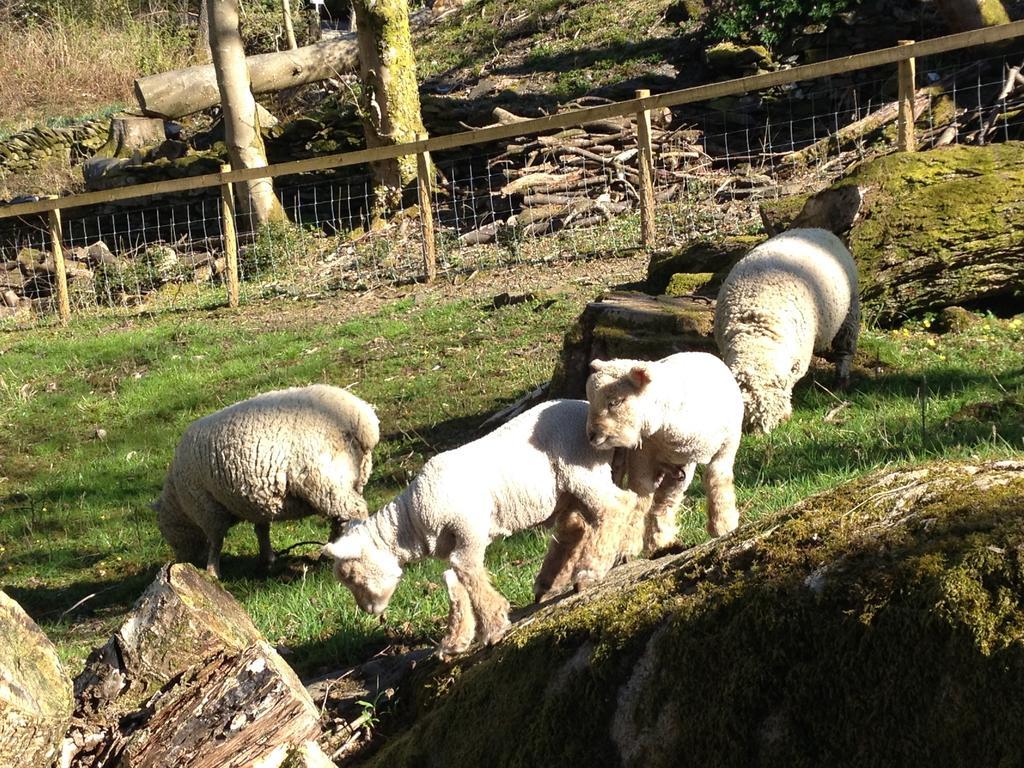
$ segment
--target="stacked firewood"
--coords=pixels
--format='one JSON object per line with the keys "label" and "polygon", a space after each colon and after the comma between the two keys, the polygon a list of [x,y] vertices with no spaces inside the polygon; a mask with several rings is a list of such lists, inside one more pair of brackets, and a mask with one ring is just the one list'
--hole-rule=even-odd
{"label": "stacked firewood", "polygon": [[[512,228],[522,236],[544,235],[567,227],[583,227],[601,224],[640,205],[636,120],[632,117],[617,117],[590,122],[549,135],[523,137],[508,146],[488,163],[489,171],[505,180],[496,193],[502,204],[485,201],[490,207],[483,225],[461,235],[460,242],[469,245],[494,241],[503,229]],[[716,175],[710,158],[701,147],[702,132],[685,126],[670,129],[671,113],[668,109],[652,112],[652,145],[655,168],[655,201],[665,202],[681,198],[688,184],[699,178],[706,183]],[[499,125],[524,119],[502,110],[494,110]],[[503,219],[496,210],[509,212]],[[571,104],[567,108],[593,105]]]}

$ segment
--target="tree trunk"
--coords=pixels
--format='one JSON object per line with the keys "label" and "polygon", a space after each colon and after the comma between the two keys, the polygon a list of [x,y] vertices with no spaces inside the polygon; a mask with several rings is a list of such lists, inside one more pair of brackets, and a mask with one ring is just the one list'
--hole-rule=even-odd
{"label": "tree trunk", "polygon": [[936,0],[936,5],[952,32],[959,32],[1007,23],[1011,20],[1001,0]]}
{"label": "tree trunk", "polygon": [[163,119],[122,115],[111,118],[107,142],[97,150],[94,156],[124,158],[131,157],[136,150],[142,150],[162,144],[166,137]]}
{"label": "tree trunk", "polygon": [[[247,58],[253,94],[269,93],[355,71],[357,64],[357,47],[354,39],[350,37],[322,42],[288,51],[256,55]],[[135,95],[140,107],[145,113],[172,119],[220,104],[220,95],[213,65],[209,64],[169,71],[137,79],[134,83]]]}
{"label": "tree trunk", "polygon": [[296,41],[295,37],[289,0],[281,0],[283,21],[284,28],[289,49],[294,50],[298,47]]}
{"label": "tree trunk", "polygon": [[215,651],[237,651],[261,639],[261,635],[237,601],[218,584],[190,565],[174,564],[162,568],[151,585],[136,603],[130,615],[107,643],[90,654],[84,670],[75,680],[75,692],[79,714],[100,714],[112,719],[133,708],[175,676],[201,661]]}
{"label": "tree trunk", "polygon": [[24,768],[42,768],[51,764],[71,717],[72,709],[71,681],[59,660],[54,647],[35,623],[14,600],[0,590],[0,706],[0,765]]}
{"label": "tree trunk", "polygon": [[[358,31],[357,35],[362,86],[362,109],[368,147],[396,144],[415,141],[423,129],[414,57],[409,28],[407,0],[355,0],[353,4]],[[378,214],[397,205],[402,187],[416,178],[416,160],[413,156],[373,164],[377,185],[377,208]]]}
{"label": "tree trunk", "polygon": [[114,765],[246,765],[282,746],[297,745],[319,733],[316,711],[308,695],[291,670],[266,643],[241,606],[220,585],[190,565],[176,564],[163,567],[111,640],[91,654],[75,683],[76,715],[63,747],[63,764],[79,768],[102,768]]}
{"label": "tree trunk", "polygon": [[622,357],[654,360],[679,351],[704,351],[718,353],[712,334],[714,302],[706,299],[690,298],[653,297],[642,293],[613,292],[588,305],[574,327],[566,335],[566,340],[549,388],[550,397],[583,397],[591,360]]}
{"label": "tree trunk", "polygon": [[[250,87],[250,79],[239,26],[238,0],[211,0],[211,48],[224,117],[227,149],[233,168],[261,168],[267,165],[266,155],[259,124],[255,99]],[[248,218],[253,229],[270,222],[287,220],[284,210],[274,193],[272,179],[263,178],[234,185],[240,212]]]}
{"label": "tree trunk", "polygon": [[194,48],[193,54],[196,59],[201,62],[209,62],[211,58],[210,48],[209,25],[209,0],[200,0],[200,6],[196,42]]}

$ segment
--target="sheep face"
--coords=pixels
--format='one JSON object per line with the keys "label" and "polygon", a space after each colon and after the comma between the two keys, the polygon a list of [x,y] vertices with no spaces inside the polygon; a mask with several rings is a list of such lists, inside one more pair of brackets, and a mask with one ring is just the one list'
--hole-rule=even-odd
{"label": "sheep face", "polygon": [[623,447],[631,448],[640,445],[643,436],[644,422],[643,407],[640,396],[651,382],[651,372],[646,364],[635,361],[618,361],[608,362],[594,360],[591,365],[591,372],[586,386],[589,405],[587,421],[587,434],[592,447],[600,449]]}
{"label": "sheep face", "polygon": [[791,399],[791,385],[775,377],[764,377],[744,371],[736,371],[734,375],[739,386],[744,404],[744,414],[743,425],[745,431],[768,433],[782,422],[788,420],[792,414]]}
{"label": "sheep face", "polygon": [[324,552],[334,558],[334,576],[350,590],[360,609],[374,615],[381,615],[387,607],[402,575],[402,569],[394,554],[376,547],[357,531],[346,534],[324,547]]}

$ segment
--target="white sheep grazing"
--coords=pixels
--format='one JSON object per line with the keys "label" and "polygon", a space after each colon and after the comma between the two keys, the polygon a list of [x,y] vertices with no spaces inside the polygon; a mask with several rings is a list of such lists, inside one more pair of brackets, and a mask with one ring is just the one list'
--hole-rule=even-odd
{"label": "white sheep grazing", "polygon": [[645,522],[644,549],[650,552],[673,543],[677,531],[676,508],[692,479],[697,464],[707,465],[702,476],[707,498],[707,531],[715,537],[733,530],[739,524],[733,481],[733,464],[740,441],[743,416],[742,395],[728,368],[715,356],[700,352],[683,352],[652,362],[623,359],[593,362],[586,387],[589,404],[587,428],[590,442],[596,449],[632,448],[627,454],[629,487],[642,497],[654,497]]}
{"label": "white sheep grazing", "polygon": [[834,234],[824,229],[795,229],[778,235],[757,246],[731,269],[719,291],[713,327],[719,350],[743,392],[746,409],[745,426],[750,430],[768,432],[791,415],[791,396],[794,385],[807,371],[813,353],[832,348],[840,381],[847,383],[859,333],[860,313],[856,264],[848,250]]}
{"label": "white sheep grazing", "polygon": [[159,528],[180,561],[189,561],[206,554],[207,570],[219,578],[221,549],[228,527],[242,519],[254,523],[261,563],[268,566],[274,558],[269,535],[269,522],[318,514],[330,520],[335,534],[347,520],[366,517],[368,512],[362,492],[372,470],[372,451],[379,440],[379,422],[371,406],[346,390],[323,384],[265,393],[230,406],[193,422],[187,427],[177,447],[159,501],[154,504]]}
{"label": "white sheep grazing", "polygon": [[335,577],[351,590],[360,609],[378,615],[386,609],[406,563],[430,556],[447,560],[452,567],[445,577],[451,604],[448,631],[440,646],[442,654],[460,653],[476,638],[490,644],[498,641],[507,629],[509,604],[491,584],[484,565],[485,549],[493,539],[546,522],[571,509],[582,509],[591,524],[599,525],[603,516],[619,516],[637,501],[636,495],[612,483],[609,451],[597,451],[586,441],[587,402],[574,400],[557,400],[538,405],[484,437],[431,458],[406,490],[367,520],[350,524],[344,535],[323,549],[334,558]]}

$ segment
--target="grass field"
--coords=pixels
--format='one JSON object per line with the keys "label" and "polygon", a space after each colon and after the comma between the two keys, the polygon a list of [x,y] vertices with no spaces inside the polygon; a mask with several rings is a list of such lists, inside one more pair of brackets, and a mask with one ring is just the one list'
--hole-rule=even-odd
{"label": "grass field", "polygon": [[[41,624],[76,672],[85,653],[109,634],[171,553],[159,536],[149,504],[156,498],[177,438],[190,420],[262,390],[320,381],[346,386],[377,407],[383,431],[367,496],[372,510],[398,492],[428,456],[473,438],[486,416],[549,378],[565,332],[596,288],[575,289],[497,308],[487,299],[417,295],[378,303],[365,314],[333,312],[350,297],[320,303],[260,302],[236,311],[219,308],[116,319],[77,319],[73,328],[5,332],[0,341],[0,585]],[[831,369],[818,369],[797,388],[793,419],[768,437],[745,437],[735,474],[744,517],[751,519],[874,467],[938,457],[995,456],[1024,452],[1024,353],[1021,320],[986,317],[967,334],[936,336],[923,322],[895,331],[865,330],[852,388],[833,393]],[[359,613],[347,591],[335,584],[313,545],[301,545],[279,560],[269,577],[255,577],[256,544],[250,525],[235,526],[225,546],[224,585],[241,601],[271,642],[290,648],[289,659],[303,674],[355,661],[384,646],[433,642],[440,636],[446,606],[438,561],[410,566],[383,623]],[[491,546],[488,560],[498,586],[517,606],[525,604],[545,546],[543,534],[532,530]],[[272,538],[277,549],[326,536],[323,522],[309,519],[273,526]],[[696,483],[681,513],[684,544],[703,539],[703,496]]]}

